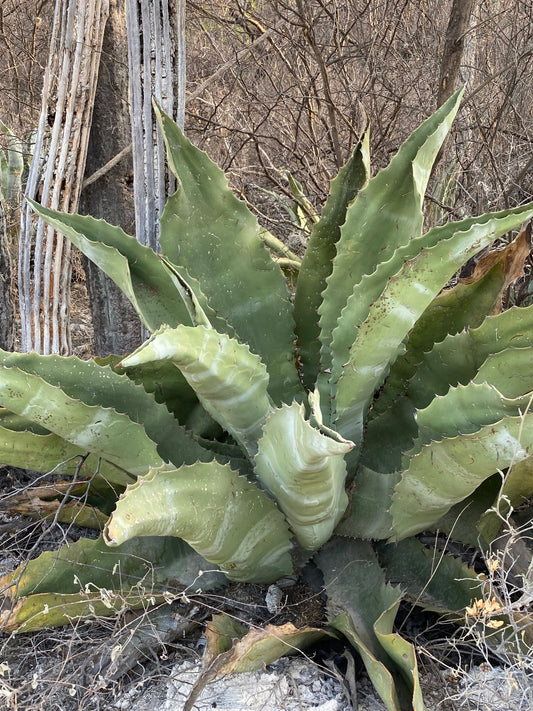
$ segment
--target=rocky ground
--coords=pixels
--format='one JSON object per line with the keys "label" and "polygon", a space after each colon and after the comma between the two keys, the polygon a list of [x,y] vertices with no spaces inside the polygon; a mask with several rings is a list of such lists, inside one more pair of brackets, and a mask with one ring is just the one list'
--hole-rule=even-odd
{"label": "rocky ground", "polygon": [[[200,598],[175,613],[179,623],[171,635],[157,627],[150,616],[127,613],[118,618],[76,623],[71,627],[0,638],[0,711],[31,711],[39,709],[67,711],[113,711],[207,711],[213,709],[239,711],[388,711],[376,695],[359,659],[340,645],[335,644],[282,659],[258,671],[217,677],[207,672],[202,662],[205,642],[203,633],[215,601],[207,601],[204,609]],[[525,658],[523,668],[497,665],[496,660],[480,661],[483,656],[466,644],[460,648],[457,640],[447,651],[441,638],[421,635],[414,643],[426,643],[418,649],[423,693],[428,711],[529,711],[533,706],[532,670]],[[243,606],[237,605],[232,614],[239,616]],[[227,598],[223,606],[231,612],[231,601]]]}
{"label": "rocky ground", "polygon": [[[328,660],[317,661],[302,655],[283,659],[259,671],[221,677],[202,688],[195,699],[189,698],[202,671],[201,660],[189,649],[171,655],[173,660],[155,659],[146,661],[123,678],[109,683],[104,677],[87,678],[84,674],[83,635],[90,635],[90,627],[82,626],[71,632],[49,632],[47,645],[42,634],[32,640],[20,638],[15,642],[1,645],[0,680],[0,710],[5,711],[27,711],[41,709],[57,709],[63,711],[89,711],[98,709],[131,711],[207,711],[213,709],[234,711],[388,711],[382,701],[377,698],[367,676],[362,672],[352,676]],[[523,671],[481,665],[470,670],[452,673],[429,671],[422,674],[425,701],[429,711],[529,711],[532,707],[533,695]],[[91,648],[91,638],[87,636],[85,646]]]}

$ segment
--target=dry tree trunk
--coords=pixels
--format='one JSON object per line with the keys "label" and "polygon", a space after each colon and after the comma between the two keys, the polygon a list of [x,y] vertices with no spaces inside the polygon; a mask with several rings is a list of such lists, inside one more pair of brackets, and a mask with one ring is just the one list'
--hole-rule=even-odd
{"label": "dry tree trunk", "polygon": [[134,193],[137,240],[157,250],[159,221],[167,197],[176,185],[166,168],[164,141],[156,125],[152,104],[153,97],[183,128],[185,99],[185,41],[184,32],[185,0],[130,0],[127,4],[128,42],[130,93],[130,113],[132,129],[132,146],[134,177]]}
{"label": "dry tree trunk", "polygon": [[[476,0],[453,0],[447,27],[444,46],[440,64],[440,74],[437,92],[437,107],[441,106],[457,89],[460,76],[460,70],[465,50],[465,40]],[[433,175],[437,174],[441,161],[449,143],[449,137],[439,151],[432,168]]]}
{"label": "dry tree trunk", "polygon": [[[26,194],[48,207],[68,212],[77,211],[83,178],[104,31],[109,9],[109,0],[57,0],[55,10],[48,65],[45,72],[41,113],[34,155],[28,178]],[[23,351],[35,350],[45,354],[52,352],[66,354],[70,352],[69,312],[71,269],[71,251],[70,242],[35,218],[27,202],[22,209],[19,250],[19,287],[21,322],[21,347]]]}
{"label": "dry tree trunk", "polygon": [[464,51],[465,37],[470,25],[470,20],[476,0],[453,0],[448,23],[441,63],[439,83],[437,97],[437,106],[441,106],[454,92],[457,88],[461,63]]}

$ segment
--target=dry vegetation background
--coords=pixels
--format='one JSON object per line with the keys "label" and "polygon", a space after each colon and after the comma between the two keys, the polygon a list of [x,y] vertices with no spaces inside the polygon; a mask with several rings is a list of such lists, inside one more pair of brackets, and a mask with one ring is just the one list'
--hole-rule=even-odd
{"label": "dry vegetation background", "polygon": [[[187,107],[187,130],[191,138],[202,145],[236,177],[245,192],[255,184],[270,185],[283,192],[282,169],[290,170],[316,205],[321,202],[333,177],[369,119],[374,168],[383,167],[414,127],[436,108],[441,60],[451,3],[428,0],[365,1],[353,0],[346,2],[189,2],[190,45],[188,82],[190,90],[240,50],[271,30],[270,36],[222,76],[222,80]],[[467,87],[466,97],[454,131],[453,140],[442,162],[458,160],[457,190],[450,208],[472,214],[499,206],[504,207],[531,198],[533,171],[532,143],[533,17],[532,2],[481,0],[474,7],[471,25],[466,35],[460,78]]]}
{"label": "dry vegetation background", "polygon": [[[371,148],[374,170],[385,165],[411,130],[437,107],[445,38],[452,2],[433,0],[276,0],[188,1],[187,6],[187,90],[186,131],[192,141],[204,148],[227,171],[233,185],[253,206],[271,229],[297,246],[302,235],[270,191],[290,199],[286,170],[300,182],[312,205],[319,207],[327,193],[329,182],[346,159],[369,119],[371,130]],[[533,0],[480,0],[474,2],[470,25],[463,37],[460,82],[466,85],[465,100],[429,192],[427,207],[432,218],[442,219],[513,206],[533,197]],[[36,128],[40,109],[40,88],[48,54],[53,0],[2,0],[0,7],[0,118],[23,138]],[[104,48],[100,77],[128,62],[123,45],[115,55]],[[443,191],[442,180],[454,172],[450,190]],[[523,284],[517,298],[527,298],[528,286]],[[98,133],[92,132],[92,151],[97,150]],[[111,0],[112,8],[123,8],[123,0]]]}

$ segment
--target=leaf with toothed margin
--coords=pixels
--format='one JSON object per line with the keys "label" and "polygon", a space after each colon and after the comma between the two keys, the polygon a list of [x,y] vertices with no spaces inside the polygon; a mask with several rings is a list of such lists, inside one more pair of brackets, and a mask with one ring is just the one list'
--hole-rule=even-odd
{"label": "leaf with toothed margin", "polygon": [[[502,264],[498,262],[477,281],[466,283],[459,283],[439,294],[422,315],[410,333],[406,345],[406,352],[395,361],[385,382],[373,402],[365,432],[361,463],[380,472],[396,471],[400,468],[403,453],[410,450],[417,435],[417,427],[415,418],[416,406],[409,393],[409,382],[429,351],[450,334],[456,334],[465,329],[478,327],[492,310],[500,295],[505,276]],[[461,359],[456,359],[458,367],[470,355],[461,351]],[[386,449],[382,445],[385,437],[388,443]]]}
{"label": "leaf with toothed margin", "polygon": [[86,454],[88,450],[79,447],[54,434],[39,434],[25,430],[18,431],[0,427],[0,462],[5,466],[17,467],[40,472],[71,476],[76,475],[82,477],[98,478],[116,485],[125,486],[132,481],[132,476],[119,468],[93,454],[82,461],[82,457]]}
{"label": "leaf with toothed margin", "polygon": [[472,383],[489,383],[499,390],[502,394],[509,398],[517,398],[524,394],[533,391],[533,347],[509,348],[489,356],[480,367]]}
{"label": "leaf with toothed margin", "polygon": [[478,328],[488,316],[501,298],[501,293],[506,283],[506,272],[504,268],[506,250],[501,250],[501,260],[494,264],[478,278],[463,280],[439,294],[422,315],[410,333],[406,345],[406,353],[395,361],[386,382],[373,403],[369,426],[373,419],[387,410],[395,408],[398,400],[405,397],[407,386],[427,352],[450,335],[454,335],[466,329]]}
{"label": "leaf with toothed margin", "polygon": [[[208,414],[199,402],[194,392],[178,369],[169,361],[159,361],[148,363],[135,367],[124,368],[117,366],[123,356],[112,355],[104,358],[97,357],[93,360],[100,366],[108,366],[117,373],[124,374],[136,384],[141,384],[146,392],[152,393],[157,403],[164,404],[177,420],[179,424],[199,436],[216,438],[221,432],[220,426]],[[173,462],[177,465],[182,462]]]}
{"label": "leaf with toothed margin", "polygon": [[170,537],[141,537],[111,550],[101,536],[97,539],[83,538],[65,545],[57,551],[46,551],[36,558],[25,562],[15,570],[0,578],[0,595],[6,599],[0,618],[0,630],[5,633],[26,632],[68,624],[79,618],[89,618],[114,615],[128,609],[145,609],[149,606],[169,601],[169,588],[178,595],[181,590],[191,588],[193,592],[204,591],[225,583],[225,577],[219,570],[214,570],[184,542]]}
{"label": "leaf with toothed margin", "polygon": [[[81,401],[87,405],[113,409],[143,426],[148,437],[157,445],[159,454],[164,461],[171,461],[177,466],[186,463],[192,463],[198,459],[205,460],[210,459],[211,455],[188,435],[189,434],[168,411],[164,404],[160,404],[141,386],[134,383],[125,375],[120,375],[107,366],[99,364],[95,361],[83,361],[74,357],[67,358],[55,355],[44,356],[34,353],[10,353],[0,350],[0,365],[14,366],[30,375],[38,376],[51,385],[60,388],[66,396]],[[41,403],[44,413],[47,407],[47,401]]]}
{"label": "leaf with toothed margin", "polygon": [[[490,356],[509,348],[524,348],[533,347],[533,306],[527,307],[513,307],[503,313],[486,318],[478,327],[467,329],[457,334],[448,336],[426,353],[409,382],[407,392],[410,399],[419,408],[425,408],[436,395],[444,395],[450,387],[459,384],[467,385],[474,378],[483,364]],[[461,357],[457,358],[459,352]]]}
{"label": "leaf with toothed margin", "polygon": [[[367,318],[373,304],[377,302],[385,289],[388,280],[398,274],[405,263],[414,259],[425,250],[431,249],[440,242],[453,238],[456,233],[464,233],[478,225],[500,220],[508,216],[508,211],[500,211],[479,217],[467,218],[459,222],[452,222],[432,229],[422,236],[411,240],[407,245],[398,248],[389,261],[380,263],[372,274],[364,276],[354,288],[339,318],[333,334],[331,347],[332,353],[332,364],[329,379],[333,389],[342,372],[344,364],[348,361],[351,344],[356,340],[357,330]],[[442,294],[434,299],[425,311],[434,311],[443,310],[443,302],[449,301],[451,295],[463,290],[469,293],[473,290],[461,284],[456,286],[449,294]],[[435,328],[436,324],[434,321],[430,326],[426,322],[426,333]],[[463,321],[467,318],[464,308],[461,314]],[[447,321],[447,328],[453,328],[453,324]],[[425,312],[419,318],[424,320]],[[484,310],[483,317],[488,313]],[[447,330],[441,336],[447,335]],[[470,306],[471,311],[476,307]],[[434,314],[433,320],[437,321]]]}
{"label": "leaf with toothed margin", "polygon": [[239,581],[272,582],[292,572],[292,563],[288,552],[291,547],[290,536],[286,522],[273,501],[262,491],[227,465],[212,461],[174,469],[152,470],[144,477],[139,478],[120,498],[104,532],[105,541],[112,546],[121,544],[137,536],[175,536],[181,538],[208,561],[219,565],[230,579]]}
{"label": "leaf with toothed margin", "polygon": [[[379,263],[388,261],[397,249],[422,233],[423,222],[422,203],[432,164],[449,130],[458,109],[462,91],[458,91],[434,114],[418,127],[401,147],[386,169],[379,172],[358,195],[348,210],[346,220],[341,229],[341,237],[337,244],[337,252],[319,310],[320,318],[321,365],[323,372],[331,368],[330,344],[337,320],[354,287],[364,275],[373,273]],[[329,393],[323,391],[323,401],[329,397]]]}
{"label": "leaf with toothed margin", "polygon": [[294,342],[294,325],[289,292],[281,270],[274,261],[262,240],[259,224],[244,202],[238,199],[229,188],[223,171],[202,151],[193,145],[169,116],[155,105],[156,112],[166,145],[169,167],[179,181],[178,191],[168,199],[161,220],[160,244],[163,254],[175,265],[183,265],[192,277],[196,278],[209,303],[226,319],[242,342],[247,343],[252,352],[261,355],[271,375],[268,391],[277,405],[289,398],[303,396],[295,364]]}
{"label": "leaf with toothed margin", "polygon": [[345,437],[352,439],[357,445],[361,444],[365,419],[374,393],[383,382],[402,345],[403,341],[424,311],[461,265],[480,250],[533,215],[533,205],[530,204],[513,210],[482,216],[464,231],[453,231],[444,239],[428,249],[422,249],[417,257],[405,262],[398,272],[390,279],[378,299],[371,305],[368,316],[358,331],[356,339],[350,349],[349,357],[336,387],[336,429]]}
{"label": "leaf with toothed margin", "polygon": [[110,408],[88,405],[67,395],[59,388],[50,384],[40,377],[24,372],[20,368],[0,366],[0,404],[17,414],[30,419],[85,451],[89,451],[134,475],[145,473],[150,466],[160,466],[162,461],[155,444],[147,435],[143,426],[131,420],[128,416]]}
{"label": "leaf with toothed margin", "polygon": [[352,443],[340,438],[335,439],[322,433],[306,420],[304,406],[294,403],[272,411],[263,426],[263,435],[259,442],[254,462],[255,471],[259,480],[276,499],[298,541],[303,548],[315,550],[330,538],[348,504],[348,498],[345,492],[346,466],[344,456],[352,447]]}
{"label": "leaf with toothed margin", "polygon": [[370,543],[346,539],[332,539],[314,558],[324,574],[325,589],[328,597],[328,614],[330,625],[342,633],[359,652],[368,674],[388,711],[402,711],[407,708],[416,711],[426,711],[421,697],[416,658],[412,646],[393,632],[393,625],[402,595],[400,589],[385,583],[385,574]]}
{"label": "leaf with toothed margin", "polygon": [[237,440],[249,454],[255,453],[263,422],[271,407],[267,392],[268,374],[260,358],[251,352],[247,346],[217,331],[200,326],[195,327],[179,326],[175,329],[163,328],[132,354],[123,359],[120,365],[126,368],[156,361],[171,361],[181,372],[208,413]]}
{"label": "leaf with toothed margin", "polygon": [[389,509],[394,488],[401,478],[401,474],[395,471],[383,473],[375,471],[363,465],[359,464],[348,508],[346,513],[336,530],[336,534],[354,538],[379,540],[388,539],[392,533],[392,520]]}
{"label": "leaf with toothed margin", "polygon": [[188,309],[167,268],[153,250],[140,244],[135,238],[127,234],[120,228],[88,216],[63,213],[42,206],[28,199],[36,213],[45,221],[64,235],[113,280],[131,302],[145,326],[152,331],[158,329],[164,322],[174,326],[180,323],[192,323]]}
{"label": "leaf with toothed margin", "polygon": [[456,619],[464,619],[464,609],[476,597],[480,597],[483,583],[476,571],[460,559],[454,557],[448,553],[438,551],[433,547],[427,548],[418,540],[413,538],[393,544],[380,543],[376,545],[378,558],[389,579],[402,588],[409,601],[426,609],[450,616]]}
{"label": "leaf with toothed margin", "polygon": [[429,443],[411,458],[407,457],[401,481],[396,486],[392,501],[391,511],[394,533],[391,539],[399,540],[431,528],[453,505],[463,500],[494,473],[529,458],[533,449],[533,413],[515,417],[507,417],[501,421],[482,427],[476,432]]}
{"label": "leaf with toothed margin", "polygon": [[370,173],[369,142],[368,130],[355,148],[349,161],[331,182],[330,191],[319,221],[313,225],[306,249],[298,275],[294,301],[294,315],[296,323],[296,332],[304,383],[309,390],[314,386],[320,368],[320,334],[318,310],[326,284],[326,278],[330,275],[338,241],[341,233],[341,226],[345,220],[348,207],[359,190],[366,185]]}
{"label": "leaf with toothed margin", "polygon": [[445,395],[435,397],[427,407],[417,411],[418,437],[409,455],[416,453],[426,443],[476,432],[484,426],[501,421],[506,417],[517,417],[527,412],[533,395],[530,391],[515,398],[506,398],[494,385],[484,382],[480,384],[472,382],[465,386],[452,387]]}

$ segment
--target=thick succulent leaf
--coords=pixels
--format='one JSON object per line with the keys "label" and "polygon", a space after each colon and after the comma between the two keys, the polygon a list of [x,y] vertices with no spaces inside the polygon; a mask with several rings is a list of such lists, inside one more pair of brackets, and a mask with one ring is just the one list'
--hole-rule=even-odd
{"label": "thick succulent leaf", "polygon": [[[347,513],[335,531],[339,534],[366,539],[381,540],[390,538],[393,532],[390,508],[394,490],[402,475],[400,471],[403,452],[409,450],[416,437],[416,432],[403,438],[402,424],[387,412],[374,421],[383,425],[381,429],[372,433],[377,438],[369,444],[373,450],[373,456],[364,458],[381,466],[377,471],[368,464],[359,463]],[[445,533],[453,534],[453,539],[463,541],[474,547],[479,546],[479,533],[475,527],[481,515],[493,504],[496,493],[486,480],[471,496],[463,499],[435,523],[434,527]],[[501,420],[495,413],[503,411],[507,405],[509,414],[517,415],[520,409],[518,401],[508,401],[488,386],[483,386],[481,396],[476,392],[472,394],[487,423]],[[469,420],[470,399],[466,396],[466,406],[462,414],[453,410],[458,404],[449,401],[439,410],[449,434],[461,431],[477,431],[482,424],[473,425]],[[428,415],[423,412],[421,428],[426,433]],[[439,423],[434,421],[434,436],[440,440]],[[483,397],[493,410],[482,411]],[[527,492],[527,481],[523,480],[520,491]],[[417,442],[418,451],[422,443]],[[485,389],[490,390],[488,396]],[[365,437],[365,453],[367,443]],[[402,441],[405,446],[402,450]]]}
{"label": "thick succulent leaf", "polygon": [[104,533],[107,544],[115,546],[137,536],[175,536],[183,539],[207,560],[220,566],[230,579],[242,581],[271,582],[291,572],[292,566],[288,551],[291,547],[289,531],[282,515],[268,496],[253,484],[226,465],[214,461],[168,470],[153,470],[129,487],[119,500]]}
{"label": "thick succulent leaf", "polygon": [[195,586],[196,591],[206,580],[222,582],[226,579],[219,571],[210,571],[206,562],[183,541],[170,537],[143,537],[110,549],[101,536],[97,539],[83,538],[63,546],[57,551],[48,551],[22,565],[14,571],[0,578],[0,588],[6,587],[6,593],[12,601],[37,593],[56,592],[63,594],[74,594],[101,588],[125,592],[140,584],[145,586],[144,595],[166,589],[177,593],[179,586]]}
{"label": "thick succulent leaf", "polygon": [[92,452],[133,475],[145,473],[150,466],[160,466],[162,461],[155,444],[147,435],[143,426],[133,421],[127,416],[113,409],[97,405],[92,406],[66,395],[60,388],[50,384],[38,376],[27,373],[15,367],[0,366],[0,403],[17,414],[27,417],[83,450]]}
{"label": "thick succulent leaf", "polygon": [[159,331],[131,355],[122,360],[121,365],[126,368],[156,361],[171,361],[180,370],[206,410],[218,422],[251,454],[255,452],[262,425],[270,409],[270,402],[267,392],[268,374],[264,365],[259,357],[250,352],[247,346],[226,335],[202,326],[193,327],[179,326],[174,329],[164,328]]}
{"label": "thick succulent leaf", "polygon": [[358,195],[348,210],[346,221],[342,228],[332,272],[328,279],[323,301],[320,307],[320,319],[322,351],[322,369],[326,370],[331,367],[329,347],[337,320],[355,286],[364,275],[374,272],[378,264],[389,260],[397,248],[421,234],[423,225],[422,202],[433,162],[457,112],[462,92],[455,94],[432,116],[419,127],[401,147],[387,168],[379,172]]}
{"label": "thick succulent leaf", "polygon": [[423,312],[461,265],[471,256],[503,234],[533,215],[533,205],[509,211],[482,216],[465,231],[450,231],[447,237],[428,249],[422,250],[417,257],[404,263],[398,273],[389,280],[382,294],[370,307],[368,318],[360,327],[355,341],[350,350],[350,356],[337,385],[336,399],[337,413],[337,428],[340,433],[360,444],[362,437],[364,419],[375,390],[382,384],[405,338]]}
{"label": "thick succulent leaf", "polygon": [[533,443],[533,413],[517,417],[507,417],[501,421],[484,427],[472,434],[466,434],[428,444],[406,462],[405,470],[394,494],[391,509],[395,538],[399,540],[430,528],[455,504],[466,498],[483,482],[497,471],[501,471],[529,457]]}
{"label": "thick succulent leaf", "polygon": [[529,348],[509,348],[489,356],[480,367],[473,381],[475,383],[489,383],[493,385],[505,396],[511,398],[517,398],[523,394],[533,391],[533,347]]}
{"label": "thick succulent leaf", "polygon": [[299,543],[303,548],[315,550],[328,540],[347,507],[348,499],[345,491],[346,467],[344,456],[352,447],[352,443],[324,435],[306,420],[304,406],[294,403],[271,412],[264,425],[255,460],[255,471],[259,480],[276,499]]}
{"label": "thick succulent leaf", "polygon": [[437,343],[432,350],[424,354],[423,359],[409,383],[408,396],[418,408],[422,408],[428,405],[435,395],[445,394],[451,385],[466,384],[472,380],[486,359],[492,354],[498,353],[508,348],[524,348],[533,346],[533,306],[523,308],[514,307],[495,316],[488,317],[479,327],[467,330],[444,339],[441,343]]}
{"label": "thick succulent leaf", "polygon": [[5,408],[0,408],[0,424],[3,428],[11,430],[15,432],[29,431],[35,434],[49,434],[49,431],[45,428],[38,425],[27,418],[15,414]]}
{"label": "thick succulent leaf", "polygon": [[204,153],[189,142],[169,116],[157,110],[166,144],[169,166],[179,180],[180,188],[168,201],[161,219],[161,249],[172,263],[184,266],[191,275],[197,279],[210,304],[227,320],[242,341],[248,344],[252,352],[260,354],[271,374],[270,393],[277,404],[300,393],[301,389],[294,361],[292,306],[283,274],[261,239],[259,226],[256,219],[244,203],[236,198],[228,187],[224,173]]}
{"label": "thick succulent leaf", "polygon": [[101,537],[97,539],[82,539],[64,546],[58,551],[47,551],[35,559],[25,563],[14,571],[0,578],[0,587],[6,600],[0,619],[1,631],[26,631],[66,624],[79,617],[92,617],[100,615],[112,615],[121,609],[146,607],[152,596],[154,604],[168,596],[192,585],[195,592],[200,589],[205,590],[224,583],[225,577],[219,572],[210,570],[206,562],[184,542],[174,538],[146,537],[127,542],[117,548],[109,549]]}
{"label": "thick succulent leaf", "polygon": [[30,200],[32,207],[42,219],[63,234],[79,249],[111,278],[131,302],[145,326],[152,332],[164,324],[174,326],[179,323],[192,324],[189,311],[167,268],[153,250],[140,244],[134,237],[128,235],[120,228],[89,216],[61,213],[39,205]]}
{"label": "thick succulent leaf", "polygon": [[126,373],[127,377],[137,384],[141,384],[148,393],[153,393],[156,402],[164,404],[178,422],[199,438],[206,438],[210,441],[220,436],[222,432],[220,425],[208,414],[200,403],[195,393],[182,374],[171,361],[156,361],[125,369],[118,366],[123,356],[109,356],[105,358],[94,358],[95,362],[101,365],[109,365],[116,372],[120,374]]}
{"label": "thick succulent leaf", "polygon": [[215,438],[221,434],[221,428],[208,414],[199,402],[194,391],[190,386],[180,371],[169,361],[157,361],[143,364],[136,367],[124,368],[117,366],[123,356],[110,355],[104,358],[95,357],[94,361],[99,365],[104,366],[108,365],[116,372],[120,374],[126,373],[127,377],[134,382],[141,385],[149,393],[153,393],[156,402],[163,404],[174,416],[179,423],[200,437]]}
{"label": "thick succulent leaf", "polygon": [[347,208],[357,193],[367,183],[370,172],[369,143],[368,131],[357,145],[350,159],[331,183],[329,196],[324,206],[320,220],[313,225],[303,260],[299,272],[294,301],[294,315],[296,323],[296,332],[304,384],[309,390],[313,388],[319,371],[320,349],[318,317],[318,309],[322,300],[322,293],[326,286],[326,279],[331,272],[333,262],[336,252],[335,246],[339,239],[341,225],[345,222]]}
{"label": "thick succulent leaf", "polygon": [[430,529],[441,536],[445,536],[455,543],[463,543],[473,549],[479,549],[483,551],[487,551],[491,542],[495,539],[496,535],[503,525],[503,520],[499,519],[494,535],[489,537],[479,531],[479,521],[484,518],[487,512],[494,504],[499,495],[502,485],[502,472],[497,472],[486,480],[470,495],[450,508]]}
{"label": "thick succulent leaf", "polygon": [[[388,377],[373,403],[366,428],[361,462],[365,465],[380,472],[394,471],[400,468],[403,453],[410,450],[418,432],[415,416],[416,410],[415,404],[407,394],[409,381],[424,358],[424,353],[431,350],[435,343],[442,341],[448,334],[455,334],[469,327],[477,327],[492,310],[501,292],[505,277],[501,263],[496,263],[479,279],[468,283],[461,282],[439,294],[422,315],[409,334],[405,354],[398,357],[392,366]],[[383,447],[383,438],[387,438],[387,448]],[[463,357],[463,353],[456,360],[461,361]]]}
{"label": "thick succulent leaf", "polygon": [[[364,442],[360,463],[376,471],[384,473],[401,470],[403,454],[411,449],[414,441],[418,435],[418,427],[415,416],[416,409],[411,401],[406,397],[399,396],[395,404],[375,418],[369,420],[365,433]],[[387,445],[383,446],[384,441]]]}
{"label": "thick succulent leaf", "polygon": [[[410,669],[410,678],[406,681],[404,673],[410,657],[414,661],[414,655],[410,653],[398,668],[395,656],[389,656],[385,648],[397,645],[388,637],[392,632],[392,625],[401,596],[400,591],[386,584],[384,573],[370,544],[359,541],[336,539],[329,542],[315,558],[324,575],[324,580],[328,598],[328,607],[331,618],[331,626],[343,633],[360,654],[373,684],[389,711],[400,711],[409,707],[417,711],[425,711],[419,693],[416,665]],[[382,645],[384,636],[386,644]]]}
{"label": "thick succulent leaf", "polygon": [[394,488],[401,478],[401,474],[394,471],[384,473],[378,472],[360,464],[358,468],[354,486],[351,493],[351,498],[347,513],[336,529],[337,534],[354,538],[380,540],[389,538],[392,533],[392,519],[390,513],[390,505]]}
{"label": "thick succulent leaf", "polygon": [[433,548],[427,548],[417,539],[412,538],[395,544],[377,544],[378,559],[386,572],[387,579],[401,587],[406,597],[413,603],[440,614],[453,615],[460,619],[464,619],[464,609],[476,597],[481,597],[482,581],[477,573],[459,558]]}
{"label": "thick succulent leaf", "polygon": [[409,379],[413,376],[424,355],[447,336],[456,334],[467,328],[477,328],[493,310],[501,293],[501,289],[505,282],[505,274],[502,263],[498,262],[485,272],[479,279],[462,281],[440,293],[420,317],[410,333],[406,345],[406,352],[395,361],[386,382],[373,404],[370,420],[394,406],[405,393]]}
{"label": "thick succulent leaf", "polygon": [[119,468],[104,460],[100,460],[93,453],[82,462],[82,457],[88,451],[71,443],[54,434],[37,434],[30,431],[17,431],[0,427],[0,461],[3,465],[22,468],[39,472],[72,476],[76,473],[82,477],[97,477],[116,485],[125,486],[132,481],[131,475]]}
{"label": "thick succulent leaf", "polygon": [[[444,240],[448,240],[459,232],[465,232],[492,219],[497,220],[508,216],[507,210],[443,225],[432,229],[421,237],[414,238],[404,246],[398,248],[388,261],[380,263],[372,274],[366,275],[355,286],[339,318],[334,332],[331,346],[332,358],[330,381],[336,383],[348,358],[350,347],[356,338],[357,330],[367,317],[373,304],[377,301],[383,292],[389,279],[396,277],[405,263],[415,258],[424,250],[428,250]],[[460,325],[473,319],[479,325],[482,316],[486,316],[487,310],[481,315],[479,311],[482,304],[469,305],[462,314],[455,303],[458,296],[464,302],[467,295],[459,287],[465,285],[459,285],[452,290],[454,298],[441,296],[438,303],[431,303],[425,313],[421,315],[422,327],[430,325],[427,332],[419,330],[413,334],[415,339],[422,340],[422,345],[434,345],[429,339],[431,333],[435,332],[436,340],[441,340],[450,332],[462,330]],[[451,312],[455,322],[444,321],[443,306],[447,312]],[[489,294],[489,313],[498,294]],[[469,297],[478,295],[471,293],[472,289],[466,289]],[[438,313],[439,317],[434,321],[430,319]]]}
{"label": "thick succulent leaf", "polygon": [[[427,711],[423,701],[417,659],[414,646],[397,633],[393,631],[394,623],[400,603],[400,598],[379,616],[374,626],[375,634],[381,645],[398,669],[401,676],[409,693],[408,702],[413,711]],[[407,697],[406,693],[402,694]]]}
{"label": "thick succulent leaf", "polygon": [[[374,688],[388,711],[401,711],[412,708],[400,701],[394,677],[386,663],[375,656],[360,637],[359,630],[354,623],[352,616],[345,611],[330,621],[330,626],[342,633],[359,654]],[[392,659],[388,662],[392,665]]]}
{"label": "thick succulent leaf", "polygon": [[[0,350],[0,365],[15,366],[28,374],[38,376],[51,385],[60,388],[65,395],[75,400],[79,400],[87,405],[113,409],[128,416],[132,420],[143,426],[148,437],[156,443],[160,456],[166,461],[171,461],[177,466],[199,460],[208,460],[212,456],[189,436],[187,432],[168,411],[165,405],[157,403],[152,395],[148,394],[143,387],[137,385],[124,375],[119,375],[110,368],[100,365],[94,361],[83,361],[74,357],[66,358],[54,355],[42,356],[35,353],[9,353]],[[43,401],[42,405],[45,411],[48,404]]]}
{"label": "thick succulent leaf", "polygon": [[[492,385],[483,382],[482,384],[471,383],[466,386],[452,387],[445,396],[438,396],[425,408],[417,412],[419,435],[412,454],[420,450],[421,446],[430,442],[454,437],[458,435],[474,433],[486,425],[500,421],[506,417],[517,417],[526,412],[533,398],[533,392],[514,398],[507,398]],[[533,381],[533,374],[531,372],[528,380]],[[529,386],[533,389],[533,382]]]}
{"label": "thick succulent leaf", "polygon": [[214,310],[209,304],[207,298],[201,289],[199,282],[189,274],[185,267],[175,265],[163,256],[160,259],[169,272],[172,281],[180,293],[189,313],[190,318],[192,325],[199,325],[212,326],[218,330],[233,336],[235,332],[233,328],[219,312]]}

